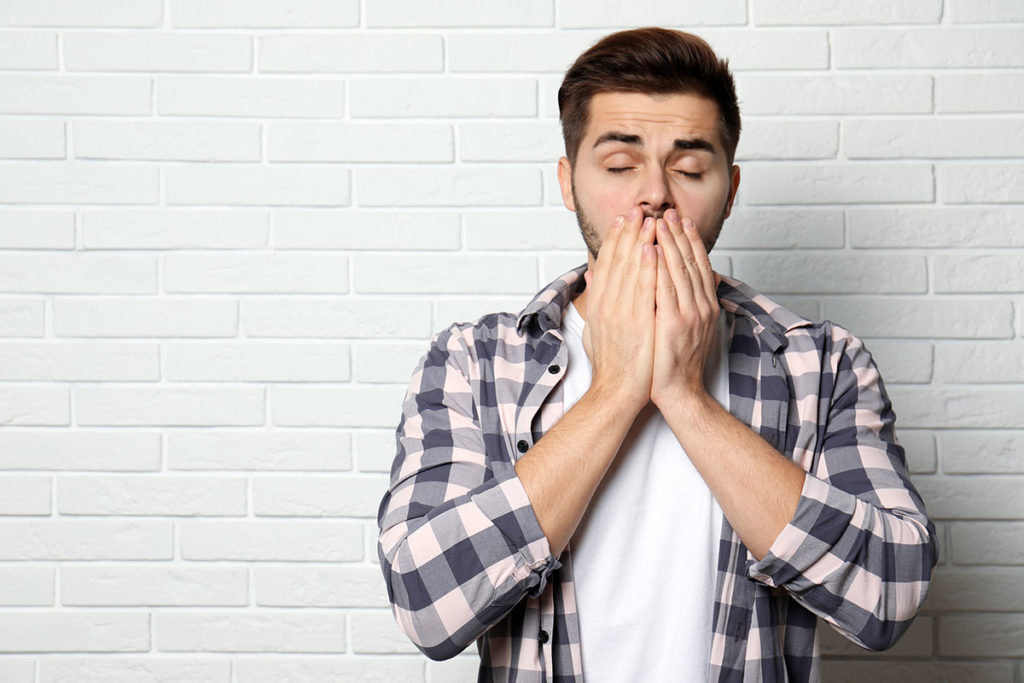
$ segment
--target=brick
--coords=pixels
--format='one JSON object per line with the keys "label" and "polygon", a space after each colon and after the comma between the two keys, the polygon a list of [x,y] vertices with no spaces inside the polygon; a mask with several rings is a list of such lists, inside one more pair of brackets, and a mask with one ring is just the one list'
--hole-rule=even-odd
{"label": "brick", "polygon": [[422,658],[368,657],[351,658],[291,659],[278,657],[256,659],[234,658],[237,683],[279,683],[283,681],[317,681],[325,683],[346,683],[357,681],[361,683],[389,683],[396,680],[405,683],[420,683],[424,682]]}
{"label": "brick", "polygon": [[1024,522],[1007,522],[965,522],[952,524],[951,529],[950,555],[953,562],[960,565],[1024,565],[1024,549],[1019,541],[1024,533]]}
{"label": "brick", "polygon": [[745,116],[765,114],[835,114],[845,116],[864,114],[929,114],[932,110],[932,80],[930,76],[912,74],[792,75],[742,73],[737,75],[737,88]]}
{"label": "brick", "polygon": [[[541,259],[541,266],[537,285],[551,282],[556,278],[586,262],[586,251],[580,250],[574,253],[570,253],[550,255],[544,255]],[[720,256],[716,254],[711,257],[712,267],[719,272],[729,272],[722,269]],[[517,310],[522,310],[521,305]]]}
{"label": "brick", "polygon": [[83,211],[80,227],[84,249],[157,249],[166,250],[189,249],[247,249],[263,248],[268,245],[269,217],[266,211],[235,209],[228,212],[211,209],[179,209],[156,208],[148,210],[123,209]]}
{"label": "brick", "polygon": [[10,338],[17,337],[43,337],[45,328],[45,304],[43,300],[17,299],[0,299],[0,335]]}
{"label": "brick", "polygon": [[536,290],[537,273],[535,259],[529,256],[467,255],[436,254],[428,258],[421,254],[384,256],[366,254],[356,256],[354,262],[355,288],[358,292],[377,292],[460,293],[484,287],[488,293],[532,292]]}
{"label": "brick", "polygon": [[175,516],[240,516],[246,514],[246,480],[237,478],[177,477],[163,475],[158,477],[146,476],[86,476],[64,477],[58,479],[57,490],[58,510],[61,515]]}
{"label": "brick", "polygon": [[301,122],[271,122],[268,126],[268,157],[270,161],[359,162],[452,162],[454,141],[451,125],[443,124],[384,124],[305,121]]}
{"label": "brick", "polygon": [[[935,441],[930,430],[908,430],[901,427],[898,431],[899,444],[903,445],[910,472],[914,474],[936,473],[937,467],[937,457]],[[899,406],[896,406],[898,415]]]}
{"label": "brick", "polygon": [[36,669],[36,663],[34,659],[24,658],[14,658],[7,656],[0,660],[0,679],[8,683],[36,683],[35,671]]}
{"label": "brick", "polygon": [[374,338],[378,337],[416,339],[427,339],[432,328],[429,301],[408,299],[359,299],[299,300],[293,298],[248,298],[242,302],[246,335],[252,337]]}
{"label": "brick", "polygon": [[376,431],[360,430],[356,435],[358,470],[362,472],[377,472],[388,473],[396,454],[395,432],[391,431]]}
{"label": "brick", "polygon": [[349,169],[326,166],[290,167],[250,165],[226,165],[206,166],[190,165],[170,167],[164,171],[167,204],[176,205],[326,206],[347,206],[350,202],[350,173]]}
{"label": "brick", "polygon": [[422,343],[386,343],[362,344],[356,347],[355,370],[355,377],[358,382],[365,383],[385,382],[398,383],[407,383],[414,369],[424,354],[424,347]]}
{"label": "brick", "polygon": [[259,161],[261,156],[261,128],[259,124],[243,122],[135,121],[78,121],[73,124],[74,154],[77,158],[104,159],[202,161]]}
{"label": "brick", "polygon": [[299,517],[358,517],[375,518],[382,497],[387,488],[387,480],[379,477],[346,475],[338,478],[323,476],[313,479],[304,476],[281,478],[258,477],[252,480],[253,512],[258,516]]}
{"label": "brick", "polygon": [[675,26],[679,25],[696,26],[726,24],[744,24],[748,22],[747,3],[740,0],[725,0],[715,3],[703,3],[696,0],[685,0],[681,2],[666,4],[657,0],[639,0],[635,2],[598,5],[581,0],[562,0],[558,6],[558,25],[562,28],[610,28],[619,29],[625,26]]}
{"label": "brick", "polygon": [[0,470],[156,471],[160,466],[161,441],[159,433],[94,431],[77,429],[72,431],[26,431],[22,432],[6,430],[0,434]]}
{"label": "brick", "polygon": [[0,248],[7,249],[73,249],[75,245],[75,223],[73,211],[33,210],[0,210]]}
{"label": "brick", "polygon": [[832,33],[834,65],[839,68],[939,68],[1024,67],[1024,44],[1020,39],[1019,29],[996,27],[963,28],[943,26],[932,28],[918,28],[907,30],[839,29]]}
{"label": "brick", "polygon": [[752,164],[743,167],[746,184],[745,203],[751,205],[776,204],[839,204],[932,202],[935,198],[933,173],[931,165],[926,163],[881,163],[860,162],[837,164],[788,164],[784,163]]}
{"label": "brick", "polygon": [[1024,477],[1003,474],[998,476],[987,475],[916,477],[915,483],[925,502],[930,516],[934,519],[961,520],[975,520],[1024,519],[1024,499],[1018,493],[1024,483]]}
{"label": "brick", "polygon": [[534,209],[507,211],[490,211],[468,212],[464,214],[467,248],[472,251],[525,250],[532,251],[558,249],[580,249],[583,245],[574,213],[561,209]]}
{"label": "brick", "polygon": [[359,0],[294,0],[285,4],[270,0],[253,0],[240,4],[231,0],[171,0],[170,13],[172,23],[175,27],[200,28],[308,28],[353,27],[359,24]]}
{"label": "brick", "polygon": [[1024,7],[1013,0],[950,0],[947,4],[949,15],[952,21],[958,23],[990,23],[1024,21]]}
{"label": "brick", "polygon": [[158,199],[158,170],[152,167],[111,165],[88,163],[55,163],[39,162],[0,166],[0,202],[44,204],[155,204]]}
{"label": "brick", "polygon": [[145,77],[89,76],[0,75],[0,91],[6,94],[0,100],[0,113],[31,114],[103,115],[147,116],[151,114],[152,85],[150,79]]}
{"label": "brick", "polygon": [[351,613],[350,618],[352,631],[352,647],[354,652],[358,654],[371,654],[414,653],[419,652],[406,635],[400,631],[390,611],[374,610],[355,612]]}
{"label": "brick", "polygon": [[940,113],[995,113],[1004,112],[1017,113],[1024,109],[1024,74],[1013,72],[1002,73],[998,71],[986,73],[984,79],[973,73],[937,73],[935,77],[935,112]]}
{"label": "brick", "polygon": [[460,246],[459,214],[452,211],[364,211],[352,209],[341,212],[330,210],[308,210],[278,211],[273,214],[275,249],[285,249],[403,250],[457,250]]}
{"label": "brick", "polygon": [[0,559],[7,560],[170,560],[173,556],[173,526],[166,521],[82,520],[47,520],[43,521],[0,522]]}
{"label": "brick", "polygon": [[158,346],[151,344],[71,343],[0,343],[0,380],[96,381],[107,380],[158,380],[160,375]]}
{"label": "brick", "polygon": [[447,42],[449,71],[454,72],[555,72],[561,76],[579,55],[602,36],[601,32],[577,32],[553,31],[544,33],[523,33],[519,32],[499,33],[456,33],[448,36]]}
{"label": "brick", "polygon": [[1024,290],[1024,271],[1021,267],[1021,259],[1019,254],[969,254],[965,255],[951,254],[932,256],[934,290],[939,293],[952,292],[1018,292]]}
{"label": "brick", "polygon": [[743,132],[736,153],[736,161],[763,160],[832,159],[837,156],[839,147],[839,123],[832,121],[805,121],[753,119],[744,121]]}
{"label": "brick", "polygon": [[[506,297],[484,297],[440,299],[435,304],[435,313],[433,320],[432,329],[437,330],[445,329],[454,322],[461,322],[474,321],[485,315],[496,312],[509,312],[518,313],[533,297],[525,294],[520,298]],[[426,353],[426,344],[422,350]]]}
{"label": "brick", "polygon": [[844,149],[849,159],[1019,157],[1024,156],[1024,130],[1012,120],[988,119],[980,128],[978,119],[927,119],[905,118],[897,119],[852,120],[844,122]]}
{"label": "brick", "polygon": [[900,419],[905,426],[940,428],[1011,428],[1024,427],[1024,414],[1018,409],[1024,396],[1024,387],[988,387],[984,389],[961,387],[891,387],[890,393],[896,405],[901,406]]}
{"label": "brick", "polygon": [[98,386],[78,387],[76,396],[77,422],[81,425],[137,426],[213,426],[222,425],[243,426],[264,424],[264,389],[257,387],[211,387],[201,386],[189,388]]}
{"label": "brick", "polygon": [[[425,206],[453,207],[474,206],[539,206],[542,198],[541,174],[534,168],[510,167],[409,167],[405,168],[366,168],[357,170],[356,189],[361,207]],[[396,187],[404,188],[400,194],[395,192]]]}
{"label": "brick", "polygon": [[64,387],[8,386],[0,386],[0,425],[9,426],[13,425],[36,426],[65,426],[70,424],[70,398],[68,389]]}
{"label": "brick", "polygon": [[990,614],[974,614],[970,615],[943,616],[939,621],[939,654],[947,656],[974,657],[1017,657],[1024,656],[1024,615]]}
{"label": "brick", "polygon": [[52,482],[49,477],[12,477],[8,476],[0,479],[0,515],[15,516],[49,515],[51,511],[51,494]]}
{"label": "brick", "polygon": [[931,586],[925,608],[936,613],[974,611],[1003,612],[1024,611],[1024,591],[1020,590],[1024,576],[1024,569],[1005,569],[984,567],[975,569],[937,567],[933,573]]}
{"label": "brick", "polygon": [[422,77],[415,79],[351,79],[350,84],[350,112],[353,117],[389,118],[394,117],[440,117],[447,118],[470,117],[527,117],[536,115],[537,109],[536,83],[533,79],[519,78],[438,78]]}
{"label": "brick", "polygon": [[478,3],[471,0],[431,0],[427,1],[405,0],[376,0],[367,6],[366,25],[371,28],[386,27],[473,27],[478,26],[509,27],[552,26],[554,19],[553,0],[525,0],[514,4],[494,3]]}
{"label": "brick", "polygon": [[480,665],[480,656],[468,648],[462,655],[445,661],[427,661],[427,671],[431,683],[458,683],[472,679],[478,672]]}
{"label": "brick", "polygon": [[68,71],[213,72],[249,72],[253,62],[252,40],[249,36],[237,34],[225,34],[141,32],[76,32],[63,35],[64,66]]}
{"label": "brick", "polygon": [[0,652],[143,652],[149,649],[150,636],[149,615],[144,613],[80,612],[47,613],[43,612],[2,612],[0,616],[0,630],[5,634],[0,643]]}
{"label": "brick", "polygon": [[1013,336],[1012,307],[1009,301],[941,297],[901,298],[887,297],[883,300],[829,299],[824,302],[821,317],[836,321],[863,336],[876,337],[971,339],[978,338],[1008,338]]}
{"label": "brick", "polygon": [[157,78],[156,106],[159,115],[258,117],[339,118],[344,112],[344,84],[339,80],[227,76],[223,77],[167,76]]}
{"label": "brick", "polygon": [[280,426],[309,427],[395,427],[401,415],[401,405],[405,387],[393,386],[360,386],[326,387],[277,385],[272,388],[271,409],[274,424]]}
{"label": "brick", "polygon": [[138,298],[123,298],[57,297],[53,305],[53,330],[57,336],[88,337],[233,337],[238,333],[238,304],[233,300],[200,299],[180,297]]}
{"label": "brick", "polygon": [[850,209],[847,214],[851,246],[871,248],[899,247],[918,248],[976,247],[1024,247],[1024,233],[1014,228],[1024,222],[1024,210],[1011,207],[1000,208],[943,206],[931,208],[890,208]]}
{"label": "brick", "polygon": [[1024,433],[1016,432],[1004,432],[955,430],[940,432],[938,436],[943,471],[948,473],[965,474],[992,474],[1013,473],[1024,474],[1024,460],[1019,456],[1024,450]]}
{"label": "brick", "polygon": [[389,607],[389,601],[380,569],[374,566],[317,567],[261,566],[254,569],[256,605],[278,607]]}
{"label": "brick", "polygon": [[560,127],[557,121],[543,121],[526,123],[515,122],[495,123],[464,123],[459,126],[459,158],[464,161],[532,161],[549,162],[563,155],[564,146]]}
{"label": "brick", "polygon": [[156,616],[156,648],[163,652],[280,652],[313,653],[344,652],[346,636],[345,618],[343,614],[275,611],[263,614],[249,614],[234,612],[199,613],[193,612],[162,612]]}
{"label": "brick", "polygon": [[334,521],[316,521],[312,522],[294,521],[260,520],[256,521],[184,521],[181,525],[181,555],[187,560],[297,561],[302,562],[350,562],[363,560],[363,528],[359,523]]}
{"label": "brick", "polygon": [[185,380],[235,382],[319,382],[348,381],[350,377],[350,352],[347,346],[335,344],[241,343],[189,344],[166,344],[163,350],[164,356],[165,378],[171,380]]}
{"label": "brick", "polygon": [[441,35],[389,34],[367,33],[269,35],[259,38],[259,70],[265,72],[320,73],[403,72],[439,72],[443,69],[444,47]]}
{"label": "brick", "polygon": [[0,69],[31,70],[56,70],[58,66],[57,33],[49,31],[6,31],[0,30]]}
{"label": "brick", "polygon": [[900,383],[928,383],[932,378],[933,353],[931,344],[905,341],[880,341],[870,340],[867,345],[883,376],[887,382]]}
{"label": "brick", "polygon": [[37,3],[4,3],[0,8],[0,25],[19,26],[90,27],[97,26],[126,27],[151,27],[159,24],[162,14],[161,0],[48,0]]}
{"label": "brick", "polygon": [[66,155],[64,133],[64,122],[56,120],[6,119],[0,121],[0,158],[7,159],[63,159]]}
{"label": "brick", "polygon": [[352,468],[351,440],[349,434],[328,432],[292,432],[284,431],[239,433],[235,431],[225,432],[203,430],[199,431],[175,431],[167,435],[166,453],[168,468],[174,470],[257,470],[280,471],[325,471],[348,470]]}
{"label": "brick", "polygon": [[754,22],[759,25],[775,25],[782,24],[807,25],[879,24],[938,23],[942,17],[942,0],[923,0],[912,3],[889,3],[884,0],[870,0],[852,5],[831,0],[799,0],[795,2],[777,3],[770,0],[755,0],[753,10]]}
{"label": "brick", "polygon": [[791,253],[779,254],[737,255],[733,257],[734,270],[742,280],[753,283],[762,291],[796,293],[924,293],[927,288],[926,261],[921,257],[897,255],[848,255]]}
{"label": "brick", "polygon": [[63,566],[61,570],[61,599],[63,605],[78,606],[245,606],[248,602],[248,571],[244,568],[229,567],[93,566]]}
{"label": "brick", "polygon": [[[827,31],[770,29],[759,27],[754,29],[738,28],[701,30],[700,34],[721,57],[728,59],[732,72],[756,70],[796,70],[829,69],[830,53]],[[747,127],[747,120],[742,124]]]}
{"label": "brick", "polygon": [[227,660],[201,659],[192,660],[178,659],[160,659],[151,654],[145,656],[121,659],[105,657],[45,657],[40,662],[40,683],[137,683],[141,681],[148,683],[177,683],[185,681],[192,683],[229,683],[231,679],[231,662]]}
{"label": "brick", "polygon": [[305,253],[270,253],[213,255],[209,254],[173,254],[165,257],[164,286],[167,292],[197,293],[215,292],[232,293],[344,293],[348,291],[348,257],[343,254]]}
{"label": "brick", "polygon": [[157,271],[155,259],[145,256],[88,254],[77,253],[52,253],[0,254],[0,285],[6,292],[147,294],[156,292]]}
{"label": "brick", "polygon": [[1017,342],[982,344],[967,343],[938,345],[936,357],[936,379],[945,383],[1019,383],[1024,382],[1024,344]]}
{"label": "brick", "polygon": [[[924,617],[918,617],[894,647],[882,653],[872,655],[885,658],[898,657],[902,658],[911,657],[927,657],[933,655],[933,631],[935,627],[934,618]],[[818,625],[818,632],[821,639],[821,653],[822,657],[837,656],[856,656],[865,654],[865,650],[861,647],[838,633],[834,628],[819,620]]]}
{"label": "brick", "polygon": [[[0,605],[5,607],[16,606],[50,606],[54,605],[55,587],[55,569],[51,567],[27,566],[0,567]],[[0,676],[3,676],[3,668],[0,664]],[[11,680],[4,676],[3,681]]]}
{"label": "brick", "polygon": [[842,211],[822,209],[808,209],[794,210],[769,208],[763,209],[741,207],[734,210],[725,225],[715,246],[715,250],[742,249],[814,249],[841,248],[844,243],[844,221]]}
{"label": "brick", "polygon": [[830,683],[862,683],[867,680],[876,683],[961,683],[965,681],[1011,681],[1013,675],[1011,662],[908,661],[853,661],[846,659],[829,660],[823,661],[822,678]]}

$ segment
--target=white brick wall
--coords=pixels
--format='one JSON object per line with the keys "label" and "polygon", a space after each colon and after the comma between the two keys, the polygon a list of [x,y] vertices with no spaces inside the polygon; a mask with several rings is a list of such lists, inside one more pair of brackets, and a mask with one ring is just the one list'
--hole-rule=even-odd
{"label": "white brick wall", "polygon": [[866,339],[887,378],[917,483],[941,529],[944,550],[926,610],[898,647],[875,656],[829,634],[824,641],[826,680],[1024,682],[1024,170],[1024,5],[1016,0],[684,0],[533,0],[500,3],[469,0],[7,0],[0,2],[0,681],[7,683],[374,681],[437,683],[475,680],[474,654],[437,664],[420,657],[392,623],[374,549],[376,507],[387,477],[403,386],[432,332],[454,320],[521,306],[542,283],[585,257],[573,220],[561,207],[552,167],[561,150],[555,94],[564,67],[593,40],[614,29],[655,23],[695,30],[729,58],[738,78],[745,130],[738,152],[744,184],[713,259],[718,267],[775,295],[803,314],[839,321]]}

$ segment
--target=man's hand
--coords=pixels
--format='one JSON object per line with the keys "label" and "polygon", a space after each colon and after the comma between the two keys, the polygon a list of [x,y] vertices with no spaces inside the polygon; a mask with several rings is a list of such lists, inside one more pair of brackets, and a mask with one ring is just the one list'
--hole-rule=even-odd
{"label": "man's hand", "polygon": [[593,373],[591,390],[614,401],[621,401],[624,410],[637,414],[650,400],[655,351],[655,306],[657,270],[657,258],[654,245],[655,233],[655,219],[643,217],[639,208],[635,207],[627,216],[618,218],[603,242],[594,269],[587,271],[586,324],[583,337],[584,348],[591,362]]}
{"label": "man's hand", "polygon": [[669,209],[657,223],[657,272],[654,361],[650,397],[663,413],[666,406],[706,395],[703,378],[705,363],[715,345],[719,307],[716,294],[717,279],[699,234],[690,217],[681,218],[674,209]]}

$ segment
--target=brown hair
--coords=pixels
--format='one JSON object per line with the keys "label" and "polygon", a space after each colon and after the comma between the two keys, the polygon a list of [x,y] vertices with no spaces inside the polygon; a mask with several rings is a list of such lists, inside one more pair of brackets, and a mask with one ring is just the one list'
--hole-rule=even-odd
{"label": "brown hair", "polygon": [[731,166],[740,135],[741,121],[733,77],[728,68],[728,60],[719,59],[710,46],[698,36],[680,31],[651,27],[617,32],[604,37],[577,58],[567,72],[558,92],[558,102],[566,155],[573,165],[589,121],[589,104],[592,97],[600,92],[638,92],[654,95],[677,94],[692,94],[707,98],[716,103],[719,113],[719,134]]}

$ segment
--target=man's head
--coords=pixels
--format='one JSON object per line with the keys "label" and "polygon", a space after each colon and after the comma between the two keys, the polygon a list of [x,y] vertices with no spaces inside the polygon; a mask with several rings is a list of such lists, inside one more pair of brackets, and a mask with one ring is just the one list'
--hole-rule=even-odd
{"label": "man's head", "polygon": [[731,209],[739,181],[739,168],[732,165],[741,127],[734,83],[726,61],[719,59],[705,41],[688,33],[648,27],[608,35],[581,55],[567,72],[557,95],[567,156],[559,160],[558,175],[565,206],[574,211],[591,255],[595,259],[603,236],[616,216],[638,206],[645,214],[659,216],[670,207],[693,219],[709,251]]}

